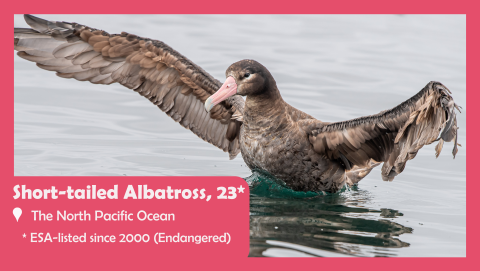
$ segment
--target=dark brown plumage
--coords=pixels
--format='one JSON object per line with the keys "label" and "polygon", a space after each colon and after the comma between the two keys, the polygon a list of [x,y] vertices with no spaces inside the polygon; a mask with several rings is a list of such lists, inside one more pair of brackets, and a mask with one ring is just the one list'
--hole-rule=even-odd
{"label": "dark brown plumage", "polygon": [[148,99],[177,122],[204,140],[229,153],[231,160],[240,152],[238,138],[237,121],[231,116],[243,108],[244,101],[239,97],[233,97],[213,108],[211,114],[206,113],[202,105],[206,99],[220,87],[221,83],[192,62],[162,42],[143,38],[127,33],[112,36],[106,32],[75,23],[57,22],[48,21],[29,15],[25,15],[25,20],[33,29],[14,28],[14,45],[20,57],[37,63],[38,67],[51,71],[56,71],[58,76],[64,78],[72,78],[97,84],[106,84],[119,83],[137,92]]}
{"label": "dark brown plumage", "polygon": [[[188,59],[162,42],[139,37],[128,33],[114,35],[76,23],[51,22],[25,14],[26,21],[33,29],[14,28],[14,45],[20,57],[37,63],[40,68],[57,72],[57,76],[100,84],[119,83],[137,92],[148,99],[177,122],[204,140],[227,152],[232,160],[241,150],[245,163],[251,168],[269,172],[295,190],[336,192],[346,184],[351,185],[355,184],[368,174],[373,168],[383,162],[382,178],[389,181],[404,170],[406,162],[414,157],[422,146],[439,141],[436,150],[438,156],[445,141],[455,141],[453,155],[457,152],[457,129],[454,109],[458,108],[446,87],[437,82],[431,82],[416,95],[393,109],[374,115],[336,123],[323,122],[287,104],[282,98],[272,75],[264,66],[253,60],[243,60],[233,64],[226,71],[227,80],[224,85]],[[245,101],[237,95],[247,96]]]}

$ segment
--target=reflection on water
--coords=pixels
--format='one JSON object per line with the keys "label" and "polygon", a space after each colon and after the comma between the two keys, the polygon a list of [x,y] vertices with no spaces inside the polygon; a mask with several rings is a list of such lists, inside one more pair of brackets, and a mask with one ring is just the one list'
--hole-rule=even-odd
{"label": "reflection on water", "polygon": [[342,256],[342,254],[360,256],[395,256],[394,251],[384,249],[408,247],[410,244],[401,240],[401,235],[412,233],[413,229],[389,220],[404,215],[397,210],[382,208],[378,210],[363,207],[369,200],[369,193],[358,188],[346,189],[339,193],[333,194],[323,194],[299,192],[293,191],[264,175],[254,171],[254,174],[246,179],[249,184],[251,193],[250,204],[250,257],[267,256]]}

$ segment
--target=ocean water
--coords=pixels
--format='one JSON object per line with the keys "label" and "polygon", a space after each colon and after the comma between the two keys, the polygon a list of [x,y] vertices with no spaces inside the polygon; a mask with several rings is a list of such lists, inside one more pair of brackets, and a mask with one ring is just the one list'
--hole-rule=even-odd
{"label": "ocean water", "polygon": [[[58,78],[53,73],[39,69],[32,63],[14,56],[15,79],[15,176],[239,176],[245,178],[251,188],[250,211],[250,256],[269,257],[354,256],[461,257],[466,255],[466,51],[466,17],[462,15],[132,15],[41,15],[46,19],[81,23],[113,33],[124,31],[163,41],[192,60],[221,81],[225,78],[224,72],[230,64],[242,59],[254,59],[265,65],[272,73],[285,100],[294,106],[324,121],[339,121],[376,113],[393,107],[414,95],[430,81],[440,81],[452,90],[456,103],[463,106],[462,114],[457,115],[461,148],[455,160],[451,156],[452,143],[446,144],[440,157],[436,159],[433,145],[424,147],[414,160],[408,162],[405,171],[392,182],[382,182],[379,168],[375,169],[355,187],[336,194],[298,193],[281,186],[266,176],[249,170],[239,155],[235,160],[181,127],[143,97],[119,85],[102,86]],[[21,15],[14,17],[15,27],[27,27]]]}

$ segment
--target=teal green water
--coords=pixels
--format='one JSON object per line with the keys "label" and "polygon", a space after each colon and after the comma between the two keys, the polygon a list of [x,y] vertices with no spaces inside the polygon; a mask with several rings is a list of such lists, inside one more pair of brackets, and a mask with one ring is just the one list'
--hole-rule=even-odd
{"label": "teal green water", "polygon": [[[251,193],[261,197],[274,198],[297,199],[310,199],[331,194],[323,191],[317,192],[309,192],[295,191],[291,189],[282,181],[277,179],[269,174],[265,172],[253,171],[251,176],[247,177],[245,179],[249,185]],[[348,187],[344,187],[341,192],[345,191]]]}

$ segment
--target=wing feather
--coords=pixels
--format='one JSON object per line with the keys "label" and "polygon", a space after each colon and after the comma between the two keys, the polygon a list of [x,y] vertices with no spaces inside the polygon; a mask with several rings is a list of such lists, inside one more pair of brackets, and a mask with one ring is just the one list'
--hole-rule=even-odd
{"label": "wing feather", "polygon": [[439,82],[429,82],[418,94],[396,107],[378,114],[341,122],[326,124],[322,125],[319,120],[318,128],[307,132],[310,142],[317,153],[323,154],[330,159],[335,159],[344,164],[346,168],[353,168],[357,173],[349,175],[350,181],[356,183],[367,174],[356,174],[360,172],[367,173],[380,162],[384,162],[382,169],[382,178],[387,181],[392,181],[394,177],[403,171],[407,161],[415,157],[419,149],[434,142],[439,141],[435,149],[437,158],[446,142],[454,141],[453,157],[457,152],[457,136],[456,115],[454,109],[458,107],[454,102],[449,90]]}
{"label": "wing feather", "polygon": [[57,72],[58,77],[69,78],[99,84],[119,83],[137,92],[152,102],[173,119],[202,139],[229,153],[230,160],[239,153],[239,132],[243,117],[244,100],[240,97],[231,97],[217,106],[209,115],[204,109],[203,102],[220,88],[221,83],[191,61],[162,42],[141,37],[123,32],[117,35],[111,35],[106,32],[75,23],[49,21],[29,15],[25,15],[25,20],[33,28],[14,28],[14,48],[19,56],[29,61],[36,62],[39,68]]}

